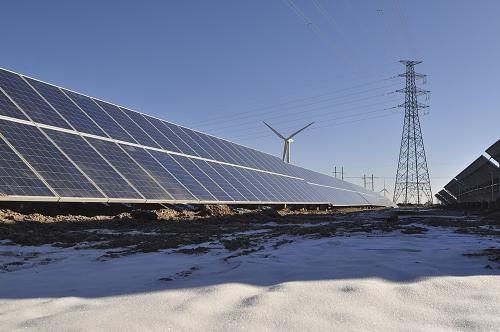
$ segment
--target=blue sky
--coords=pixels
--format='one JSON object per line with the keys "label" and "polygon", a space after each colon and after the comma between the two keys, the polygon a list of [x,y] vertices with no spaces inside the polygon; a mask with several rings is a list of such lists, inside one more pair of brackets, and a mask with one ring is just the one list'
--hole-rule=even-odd
{"label": "blue sky", "polygon": [[[403,116],[402,110],[388,109],[402,102],[404,96],[390,92],[403,87],[403,80],[392,78],[405,69],[397,61],[401,59],[419,59],[424,61],[416,70],[429,76],[424,88],[432,90],[429,111],[421,120],[433,191],[437,191],[500,137],[500,109],[498,83],[500,75],[500,2],[495,0],[469,1],[417,1],[395,0],[361,1],[294,0],[298,13],[286,1],[276,0],[234,1],[86,1],[12,1],[2,3],[0,66],[9,69],[225,138],[277,155],[281,154],[282,144],[260,121],[265,120],[288,134],[313,120],[316,124],[299,135],[292,147],[292,161],[296,164],[331,174],[334,165],[343,165],[347,176],[358,177],[368,173],[387,178],[386,183],[391,193],[397,164]],[[383,181],[377,180],[374,187],[381,189]],[[362,183],[358,178],[351,182]]]}

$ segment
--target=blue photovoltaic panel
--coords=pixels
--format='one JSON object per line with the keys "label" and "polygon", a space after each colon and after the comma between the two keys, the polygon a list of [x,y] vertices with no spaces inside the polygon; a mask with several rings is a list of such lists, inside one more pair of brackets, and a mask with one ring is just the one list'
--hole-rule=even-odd
{"label": "blue photovoltaic panel", "polygon": [[147,171],[150,175],[154,177],[157,182],[171,195],[173,199],[180,200],[192,200],[195,198],[189,192],[189,191],[185,189],[169,171],[164,167],[149,153],[144,149],[126,145],[122,145],[122,148],[126,150],[129,155]]}
{"label": "blue photovoltaic panel", "polygon": [[217,155],[215,151],[205,142],[193,131],[185,129],[181,127],[178,127],[185,135],[191,139],[190,147],[192,147],[197,153],[200,156],[207,159],[222,161],[222,158]]}
{"label": "blue photovoltaic panel", "polygon": [[30,84],[54,107],[75,129],[83,133],[87,133],[99,136],[106,136],[104,132],[82,111],[58,88],[52,85],[47,84],[33,79],[27,78]]}
{"label": "blue photovoltaic panel", "polygon": [[251,173],[252,177],[258,181],[265,192],[271,199],[271,201],[283,201],[283,202],[287,201],[282,193],[283,189],[277,186],[271,182],[267,176],[270,174],[262,172],[252,171]]}
{"label": "blue photovoltaic panel", "polygon": [[356,192],[344,190],[333,188],[319,186],[315,186],[317,190],[322,191],[329,201],[333,202],[337,205],[365,205],[369,204],[361,195]]}
{"label": "blue photovoltaic panel", "polygon": [[196,199],[203,201],[210,201],[215,200],[215,197],[213,196],[199,182],[175,160],[169,154],[161,152],[155,151],[149,151],[155,158],[160,163],[194,195]]}
{"label": "blue photovoltaic panel", "polygon": [[277,197],[271,194],[267,188],[265,184],[262,183],[262,179],[258,177],[257,173],[259,172],[242,168],[235,168],[238,173],[242,174],[242,177],[246,178],[256,189],[255,193],[261,198],[261,201],[278,201]]}
{"label": "blue photovoltaic panel", "polygon": [[243,152],[243,147],[233,143],[227,142],[221,140],[221,145],[226,148],[225,149],[227,152],[231,154],[236,161],[236,163],[235,164],[244,166],[249,167],[255,168],[256,164],[254,160],[250,158],[250,156],[244,153]]}
{"label": "blue photovoltaic panel", "polygon": [[275,177],[279,177],[278,176],[271,174],[263,172],[256,172],[257,176],[262,179],[262,182],[266,187],[272,195],[274,195],[278,201],[289,202],[290,198],[286,190],[278,181]]}
{"label": "blue photovoltaic panel", "polygon": [[292,183],[292,179],[290,178],[278,175],[273,175],[269,174],[268,176],[271,177],[274,184],[282,188],[283,188],[282,196],[289,202],[303,202],[309,200],[307,196],[303,192],[298,190]]}
{"label": "blue photovoltaic panel", "polygon": [[152,124],[155,120],[160,121],[151,117],[145,116],[139,113],[131,111],[125,108],[121,107],[121,110],[135,122],[139,126],[164,149],[168,151],[176,152],[180,152],[182,151],[176,147],[169,139]]}
{"label": "blue photovoltaic panel", "polygon": [[243,200],[252,201],[259,201],[258,197],[249,189],[255,190],[252,186],[250,189],[245,186],[243,179],[237,177],[235,171],[229,170],[235,166],[224,165],[218,163],[210,162],[210,166],[213,168],[225,179],[246,199]]}
{"label": "blue photovoltaic panel", "polygon": [[6,116],[15,118],[19,119],[28,120],[28,118],[14,105],[2,91],[0,91],[0,114]]}
{"label": "blue photovoltaic panel", "polygon": [[152,123],[174,143],[182,153],[194,156],[200,156],[190,145],[191,138],[190,138],[182,132],[178,126],[169,123],[165,121],[161,121]]}
{"label": "blue photovoltaic panel", "polygon": [[48,189],[45,185],[3,140],[4,139],[0,139],[0,196],[10,195],[29,196],[50,196],[54,197],[53,193]]}
{"label": "blue photovoltaic panel", "polygon": [[89,97],[79,94],[70,91],[64,90],[67,95],[90,117],[104,130],[109,137],[119,140],[135,143],[135,140],[128,135],[122,127],[121,127]]}
{"label": "blue photovoltaic panel", "polygon": [[219,139],[214,139],[208,135],[202,133],[196,132],[195,132],[198,137],[205,142],[207,149],[209,149],[209,153],[217,160],[225,162],[230,163],[238,164],[234,158],[232,158],[226,149],[225,149],[216,141]]}
{"label": "blue photovoltaic panel", "polygon": [[114,170],[81,136],[53,130],[44,130],[55,142],[82,170],[109,198],[141,199],[142,197]]}
{"label": "blue photovoltaic panel", "polygon": [[0,120],[0,132],[45,180],[57,192],[59,196],[72,197],[102,198],[103,196],[61,152],[34,126],[16,123],[4,120]]}
{"label": "blue photovoltaic panel", "polygon": [[[165,129],[161,121],[155,118],[148,116],[137,114],[140,116],[146,121],[140,125],[147,130],[150,135],[160,144],[162,148],[168,151],[177,152],[182,153],[182,151],[174,142],[175,140],[174,135],[172,132],[165,130]],[[135,112],[130,111],[126,109],[122,108],[124,112],[128,113],[132,117]],[[142,122],[139,117],[136,122],[137,123]]]}
{"label": "blue photovoltaic panel", "polygon": [[109,162],[134,186],[146,199],[157,200],[171,200],[171,196],[164,190],[140,167],[115,143],[98,139],[88,138],[89,142],[96,148],[105,159]]}
{"label": "blue photovoltaic panel", "polygon": [[19,75],[0,69],[0,86],[5,92],[8,95],[24,110],[33,121],[62,128],[70,129],[69,125],[38,95],[36,91],[31,88]]}
{"label": "blue photovoltaic panel", "polygon": [[[68,197],[112,199],[128,201],[135,199],[193,202],[220,202],[329,203],[336,205],[375,205],[392,206],[391,201],[360,187],[323,174],[284,163],[280,158],[209,135],[183,127],[118,106],[7,71],[0,70],[0,115],[13,119],[0,122],[0,132],[5,140],[5,146],[0,146],[0,200],[10,196],[24,196],[53,197],[54,192],[63,199]],[[32,120],[38,123],[60,128],[50,130],[38,125],[20,124],[18,120]],[[10,149],[9,143],[15,147],[15,151]],[[24,156],[20,159],[16,151]],[[14,176],[14,169],[20,176]]]}
{"label": "blue photovoltaic panel", "polygon": [[213,163],[202,160],[191,159],[193,162],[208,176],[224,190],[224,192],[228,194],[230,198],[236,201],[245,201],[247,200],[231,183],[218,173],[216,169],[211,165],[215,163]]}
{"label": "blue photovoltaic panel", "polygon": [[225,145],[223,141],[217,138],[212,137],[208,135],[203,135],[203,136],[207,142],[209,142],[213,149],[215,149],[225,162],[233,164],[238,165],[246,166],[242,160],[235,155],[234,151]]}
{"label": "blue photovoltaic panel", "polygon": [[200,169],[196,165],[191,159],[186,157],[180,156],[173,156],[174,159],[185,169],[203,185],[217,200],[222,201],[232,201],[233,199],[226,194],[221,188]]}
{"label": "blue photovoltaic panel", "polygon": [[[247,189],[254,196],[256,201],[267,201],[270,199],[263,192],[259,190],[257,186],[253,183],[255,182],[253,178],[249,177],[249,175],[245,174],[245,169],[241,168],[230,166],[223,165],[226,170],[241,183],[243,187]],[[247,195],[248,198],[252,196]]]}
{"label": "blue photovoltaic panel", "polygon": [[136,142],[143,145],[156,148],[162,148],[158,144],[147,135],[146,132],[133,121],[118,107],[111,104],[93,99],[103,109],[104,109],[106,113],[114,119],[120,126],[126,130],[129,135],[133,137]]}

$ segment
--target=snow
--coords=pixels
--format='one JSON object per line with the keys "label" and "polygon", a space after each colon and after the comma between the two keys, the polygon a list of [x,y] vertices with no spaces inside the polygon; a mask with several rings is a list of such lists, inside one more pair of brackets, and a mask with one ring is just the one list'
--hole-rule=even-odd
{"label": "snow", "polygon": [[186,255],[170,251],[138,254],[105,260],[97,259],[105,253],[100,250],[78,250],[48,246],[26,247],[0,245],[0,265],[24,259],[25,264],[13,266],[11,272],[0,272],[0,331],[33,330],[44,331],[90,330],[95,331],[184,331],[302,331],[306,330],[353,331],[500,331],[500,269],[484,269],[488,262],[486,257],[466,257],[461,254],[499,245],[498,238],[453,233],[450,229],[428,227],[427,234],[408,235],[397,232],[383,234],[340,236],[318,239],[291,238],[295,241],[273,250],[271,241],[264,250],[228,259],[235,252],[228,252],[218,244],[205,255]]}

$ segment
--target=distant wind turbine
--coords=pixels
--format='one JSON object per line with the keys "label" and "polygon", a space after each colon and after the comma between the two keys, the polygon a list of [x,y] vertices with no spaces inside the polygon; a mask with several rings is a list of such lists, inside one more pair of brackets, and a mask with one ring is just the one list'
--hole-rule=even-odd
{"label": "distant wind turbine", "polygon": [[387,193],[388,194],[390,195],[390,193],[386,188],[385,177],[384,179],[384,187],[381,191],[380,189],[380,193],[384,193],[383,194],[385,198]]}
{"label": "distant wind turbine", "polygon": [[293,141],[293,137],[307,128],[311,126],[315,122],[312,122],[299,130],[293,133],[289,136],[285,137],[272,127],[264,121],[262,122],[269,128],[279,137],[284,140],[284,145],[283,156],[282,158],[284,162],[289,163],[290,163],[291,155],[291,144]]}

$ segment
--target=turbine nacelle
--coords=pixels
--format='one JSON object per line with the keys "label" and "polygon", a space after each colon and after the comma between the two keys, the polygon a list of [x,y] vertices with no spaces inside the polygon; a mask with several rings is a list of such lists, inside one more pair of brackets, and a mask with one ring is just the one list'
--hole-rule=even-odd
{"label": "turbine nacelle", "polygon": [[283,157],[282,158],[284,162],[290,163],[291,157],[291,143],[294,142],[293,137],[307,128],[311,126],[315,122],[312,122],[299,130],[291,134],[290,136],[286,137],[273,128],[264,121],[262,122],[275,133],[279,138],[283,139],[284,143]]}

